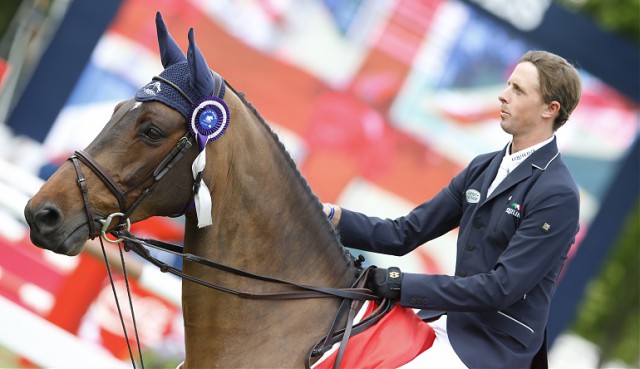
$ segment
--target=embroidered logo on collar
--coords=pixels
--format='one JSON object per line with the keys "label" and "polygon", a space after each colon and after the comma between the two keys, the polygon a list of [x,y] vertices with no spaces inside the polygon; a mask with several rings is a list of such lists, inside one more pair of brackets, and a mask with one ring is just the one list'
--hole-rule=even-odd
{"label": "embroidered logo on collar", "polygon": [[505,212],[510,215],[517,217],[515,218],[519,218],[521,217],[522,207],[520,204],[513,202],[506,208]]}
{"label": "embroidered logo on collar", "polygon": [[511,161],[514,162],[522,161],[523,160],[530,156],[532,153],[536,151],[536,149],[531,149],[524,152],[520,152],[510,155]]}
{"label": "embroidered logo on collar", "polygon": [[478,203],[480,199],[480,192],[474,189],[468,189],[465,194],[466,195],[466,199],[468,203]]}

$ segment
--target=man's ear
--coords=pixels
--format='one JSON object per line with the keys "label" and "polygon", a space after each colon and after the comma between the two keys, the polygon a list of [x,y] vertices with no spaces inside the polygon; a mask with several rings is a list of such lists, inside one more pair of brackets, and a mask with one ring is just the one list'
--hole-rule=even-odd
{"label": "man's ear", "polygon": [[556,101],[553,101],[547,104],[546,103],[546,107],[543,111],[543,117],[555,119],[555,117],[559,114],[560,108],[560,103]]}

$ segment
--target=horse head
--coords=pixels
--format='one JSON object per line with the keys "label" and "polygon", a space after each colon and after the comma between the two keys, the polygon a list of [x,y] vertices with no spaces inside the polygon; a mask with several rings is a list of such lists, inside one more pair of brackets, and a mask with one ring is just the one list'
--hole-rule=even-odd
{"label": "horse head", "polygon": [[156,215],[168,216],[181,214],[189,207],[194,196],[193,163],[208,141],[223,133],[229,118],[223,98],[226,87],[222,78],[210,70],[194,39],[193,28],[189,32],[189,45],[186,57],[167,30],[160,13],[156,14],[156,23],[161,59],[164,71],[136,93],[135,98],[119,103],[102,131],[83,151],[79,151],[59,168],[28,203],[25,209],[25,217],[31,229],[31,240],[37,246],[67,255],[75,255],[81,251],[87,239],[99,236],[101,228],[108,232],[119,224],[101,224],[102,219],[118,218],[121,226],[127,221],[134,222]]}

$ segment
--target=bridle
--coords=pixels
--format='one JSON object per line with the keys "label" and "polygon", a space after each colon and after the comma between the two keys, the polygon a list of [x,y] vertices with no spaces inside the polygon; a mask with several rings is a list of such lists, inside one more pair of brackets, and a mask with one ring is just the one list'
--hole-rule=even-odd
{"label": "bridle", "polygon": [[[185,135],[179,139],[176,145],[164,158],[153,171],[148,173],[134,185],[123,191],[110,173],[99,164],[85,151],[78,150],[68,159],[73,163],[76,173],[77,179],[82,195],[89,228],[89,237],[93,239],[100,236],[110,243],[117,243],[121,241],[109,239],[106,234],[114,217],[120,217],[120,221],[117,226],[128,230],[130,226],[129,217],[148,195],[151,191],[181,158],[192,145],[191,136],[188,131]],[[85,164],[102,182],[117,199],[119,211],[110,215],[103,219],[96,217],[91,206],[88,195],[88,189],[86,185],[86,181],[79,162]],[[187,101],[193,106],[193,100],[178,86],[172,82],[160,76],[155,76],[151,79],[167,84],[180,94]],[[149,178],[153,178],[153,182],[141,192],[140,196],[127,208],[127,195],[149,180]],[[102,229],[98,231],[94,220],[98,220],[102,225]],[[225,86],[221,83],[219,94],[224,94]],[[196,192],[198,188],[194,187],[192,191]],[[193,186],[198,186],[198,180]],[[183,212],[188,207],[184,206]],[[175,214],[178,216],[183,214]]]}
{"label": "bridle", "polygon": [[[151,191],[169,171],[182,157],[186,151],[192,144],[188,134],[181,138],[173,149],[164,158],[153,171],[150,172],[128,189],[123,191],[110,173],[99,164],[87,153],[81,150],[75,151],[74,155],[68,159],[73,163],[77,177],[77,182],[80,188],[88,221],[89,229],[89,237],[93,239],[101,235],[108,243],[117,243],[121,240],[111,240],[105,235],[114,217],[120,217],[120,221],[118,227],[126,226],[127,231],[130,227],[130,222],[129,217],[148,195]],[[91,206],[89,199],[85,176],[84,177],[79,161],[84,164],[96,175],[115,197],[118,203],[119,211],[110,215],[103,219],[96,217]],[[127,208],[127,195],[149,180],[149,178],[153,178],[153,182],[148,187],[144,189],[136,200]],[[94,219],[102,223],[102,229],[98,232]]]}
{"label": "bridle", "polygon": [[[74,166],[88,221],[90,238],[100,237],[103,252],[119,312],[120,308],[102,239],[113,244],[123,244],[125,251],[133,251],[146,260],[157,266],[160,270],[201,285],[246,299],[281,300],[339,297],[342,301],[327,335],[311,349],[305,360],[305,365],[308,369],[313,358],[320,357],[336,343],[341,341],[334,368],[338,368],[349,338],[379,321],[394,305],[390,300],[381,300],[377,309],[361,322],[354,326],[353,322],[357,311],[357,302],[380,299],[364,286],[368,274],[372,267],[361,269],[363,258],[356,259],[352,257],[354,264],[362,270],[351,288],[331,288],[303,285],[284,280],[256,274],[226,266],[196,255],[182,252],[182,247],[159,241],[139,238],[131,234],[129,217],[160,181],[184,155],[187,149],[192,145],[188,132],[163,159],[154,170],[150,172],[130,188],[123,191],[110,173],[99,164],[87,153],[81,150],[76,151],[69,159]],[[181,256],[183,259],[238,276],[293,287],[282,292],[256,293],[240,291],[211,283],[184,273],[179,269],[162,262],[153,256],[146,247],[150,247]],[[117,199],[119,210],[103,219],[96,217],[91,206],[86,181],[80,162],[89,168],[101,181]],[[153,182],[141,192],[139,196],[127,208],[127,195],[147,182],[153,177]],[[144,368],[131,301],[128,283],[127,288],[142,368]],[[121,217],[115,229],[109,231],[110,225],[114,217]],[[348,310],[347,323],[344,329],[337,328]],[[130,345],[122,317],[120,313],[123,328],[128,345]],[[123,270],[126,270],[121,249],[119,247]],[[100,230],[96,227],[95,219],[103,225]],[[130,346],[129,348],[132,364],[136,368]],[[107,232],[113,235],[115,239],[107,238]]]}

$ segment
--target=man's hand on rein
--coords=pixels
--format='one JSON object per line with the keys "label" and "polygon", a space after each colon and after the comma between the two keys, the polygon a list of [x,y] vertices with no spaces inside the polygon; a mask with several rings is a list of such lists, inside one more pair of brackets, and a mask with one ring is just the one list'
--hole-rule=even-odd
{"label": "man's hand on rein", "polygon": [[372,290],[374,294],[382,298],[386,298],[392,300],[399,300],[401,295],[400,291],[403,274],[398,267],[392,267],[387,269],[381,268],[375,268],[368,274],[366,286]]}

